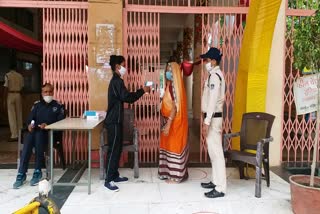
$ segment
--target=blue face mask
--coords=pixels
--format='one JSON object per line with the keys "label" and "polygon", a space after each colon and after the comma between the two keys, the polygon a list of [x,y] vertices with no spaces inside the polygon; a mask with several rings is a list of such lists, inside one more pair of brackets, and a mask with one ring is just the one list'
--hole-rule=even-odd
{"label": "blue face mask", "polygon": [[171,71],[166,71],[166,79],[172,81],[173,80],[173,76]]}

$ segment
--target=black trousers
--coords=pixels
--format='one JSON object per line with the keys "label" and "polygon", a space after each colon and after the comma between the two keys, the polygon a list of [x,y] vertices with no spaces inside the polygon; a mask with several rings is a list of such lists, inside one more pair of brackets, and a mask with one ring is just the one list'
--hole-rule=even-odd
{"label": "black trousers", "polygon": [[105,181],[108,182],[112,181],[118,177],[119,177],[119,173],[118,171],[119,167],[119,163],[123,147],[123,135],[122,124],[112,124],[106,126],[107,130],[108,146],[107,156],[106,163],[106,177]]}
{"label": "black trousers", "polygon": [[26,173],[28,169],[29,161],[32,154],[32,150],[34,146],[35,148],[35,169],[39,169],[44,168],[45,164],[45,160],[44,153],[48,147],[48,131],[46,130],[34,130],[32,133],[28,132],[25,137],[23,141],[23,145],[24,144],[21,156],[19,169],[18,172],[21,173]]}

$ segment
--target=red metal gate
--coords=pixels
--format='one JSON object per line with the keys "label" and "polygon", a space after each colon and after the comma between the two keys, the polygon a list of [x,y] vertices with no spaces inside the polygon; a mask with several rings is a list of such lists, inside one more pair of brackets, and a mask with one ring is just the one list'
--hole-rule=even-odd
{"label": "red metal gate", "polygon": [[[288,5],[286,13],[286,24],[285,53],[285,60],[283,96],[283,116],[282,125],[281,158],[282,162],[293,162],[298,163],[311,162],[312,158],[313,145],[316,129],[316,120],[312,120],[310,116],[308,121],[304,115],[298,116],[296,114],[293,90],[293,83],[302,73],[293,67],[294,60],[293,55],[294,51],[293,47],[294,29],[295,25],[304,17],[312,15],[319,6],[320,1],[306,1],[290,0],[286,2]],[[318,156],[318,162],[319,160],[319,154]]]}
{"label": "red metal gate", "polygon": [[[88,4],[87,0],[59,0],[55,1],[44,0],[40,1],[34,0],[16,0],[4,1],[0,0],[0,7],[11,7],[38,8],[42,8],[43,26],[43,82],[51,82],[54,86],[55,93],[54,95],[55,99],[66,105],[69,116],[80,116],[84,110],[88,108],[88,86],[87,77],[85,71],[85,66],[87,62],[88,44],[87,37],[88,39],[87,12]],[[84,134],[79,132],[76,139],[76,158],[82,160],[87,158],[87,139]],[[72,149],[71,142],[71,133],[66,133],[63,141],[65,154],[67,163],[71,162],[71,154]]]}
{"label": "red metal gate", "polygon": [[[124,25],[124,53],[127,59],[128,73],[125,80],[128,84],[128,90],[136,90],[142,86],[147,81],[153,81],[157,87],[159,83],[160,55],[160,47],[159,34],[160,30],[159,26],[160,20],[160,13],[127,11],[129,12],[124,13],[124,20],[127,20],[127,24]],[[156,162],[158,155],[158,149],[160,134],[159,112],[157,112],[157,107],[159,103],[159,91],[155,90],[149,95],[143,97],[132,106],[135,111],[135,119],[136,125],[139,129],[140,161],[145,162]]]}
{"label": "red metal gate", "polygon": [[[234,102],[234,92],[237,74],[237,70],[244,28],[243,22],[244,23],[246,16],[247,10],[241,10],[244,12],[239,14],[239,9],[237,12],[225,14],[226,13],[204,14],[202,16],[202,53],[206,52],[211,47],[217,47],[223,52],[223,59],[220,64],[220,67],[224,75],[226,83],[226,93],[224,111],[223,133],[231,133],[232,129],[232,123],[233,115],[232,117]],[[200,152],[200,162],[208,161],[207,145],[206,144],[205,136],[201,135]],[[203,89],[205,80],[207,77],[207,72],[202,72],[201,85]],[[203,121],[202,116],[200,121]],[[203,122],[200,128],[202,129]],[[230,143],[229,147],[231,147]]]}
{"label": "red metal gate", "polygon": [[[225,75],[227,92],[226,97],[224,125],[224,132],[230,132],[232,125],[232,114],[234,87],[236,75],[236,71],[243,32],[243,22],[248,11],[248,0],[216,1],[216,4],[209,4],[210,1],[188,0],[169,0],[161,1],[145,0],[141,1],[133,0],[126,0],[125,3],[123,24],[124,34],[124,52],[127,59],[127,64],[130,72],[126,80],[129,89],[134,90],[138,88],[147,80],[153,80],[158,86],[160,73],[160,45],[159,47],[160,33],[159,29],[160,21],[160,13],[173,13],[196,14],[200,17],[201,34],[199,39],[202,44],[202,52],[204,52],[211,46],[219,47],[223,51],[224,57],[221,67]],[[143,97],[142,99],[132,106],[135,110],[136,116],[136,124],[140,131],[140,161],[147,163],[156,163],[158,159],[158,153],[160,130],[159,114],[157,111],[160,101],[159,96],[159,91],[154,91],[151,95]],[[200,162],[205,162],[208,160],[207,155],[207,149],[204,137],[200,137]],[[201,81],[202,86],[206,75],[202,75]]]}
{"label": "red metal gate", "polygon": [[[88,30],[87,21],[87,9],[73,8],[67,8],[43,8],[43,82],[51,82],[54,86],[55,92],[54,97],[65,105],[68,112],[69,116],[81,116],[85,109],[88,109],[88,82],[85,67],[87,60],[88,45],[87,44],[87,34]],[[84,161],[87,157],[87,138],[83,132],[79,132],[76,136],[75,142],[76,159]],[[67,163],[71,163],[72,155],[72,137],[70,132],[65,132],[63,143],[64,145]]]}

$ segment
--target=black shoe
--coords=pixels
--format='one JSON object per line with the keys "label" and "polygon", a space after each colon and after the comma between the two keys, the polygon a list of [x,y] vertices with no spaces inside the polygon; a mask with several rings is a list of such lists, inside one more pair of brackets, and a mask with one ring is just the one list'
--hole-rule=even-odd
{"label": "black shoe", "polygon": [[158,178],[161,180],[167,180],[169,178],[165,176],[158,175]]}
{"label": "black shoe", "polygon": [[207,183],[201,183],[201,187],[208,189],[210,189],[208,188],[212,189],[216,187],[215,183],[214,185],[211,181]]}
{"label": "black shoe", "polygon": [[128,180],[128,178],[126,177],[122,177],[120,176],[113,180],[115,183],[120,183],[129,181]]}
{"label": "black shoe", "polygon": [[19,189],[26,181],[26,174],[24,173],[18,173],[15,183],[13,185],[13,189]]}
{"label": "black shoe", "polygon": [[224,197],[225,194],[223,192],[219,192],[214,189],[211,191],[203,194],[207,197],[210,198]]}
{"label": "black shoe", "polygon": [[36,186],[40,181],[42,177],[42,173],[40,169],[36,169],[33,174],[33,176],[31,180],[30,181],[30,185],[32,186]]}
{"label": "black shoe", "polygon": [[118,185],[117,187],[113,181],[109,182],[105,182],[104,186],[111,191],[118,192],[119,190]]}

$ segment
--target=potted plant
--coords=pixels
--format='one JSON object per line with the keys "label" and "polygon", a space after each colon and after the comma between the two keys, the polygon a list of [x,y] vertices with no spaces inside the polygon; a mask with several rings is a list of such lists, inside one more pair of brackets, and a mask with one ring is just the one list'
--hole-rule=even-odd
{"label": "potted plant", "polygon": [[311,168],[311,175],[293,175],[289,177],[290,182],[292,207],[295,214],[305,214],[320,213],[320,178],[315,176],[315,172],[318,149],[319,140],[320,106],[320,30],[320,12],[316,11],[312,16],[302,18],[295,23],[294,40],[293,44],[294,50],[294,66],[301,71],[309,70],[309,73],[317,74],[317,84],[318,88],[317,99],[318,101],[317,110],[316,131],[314,139],[312,163]]}

